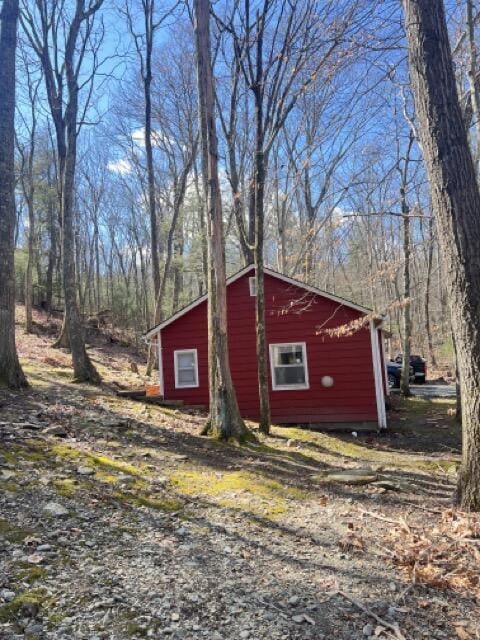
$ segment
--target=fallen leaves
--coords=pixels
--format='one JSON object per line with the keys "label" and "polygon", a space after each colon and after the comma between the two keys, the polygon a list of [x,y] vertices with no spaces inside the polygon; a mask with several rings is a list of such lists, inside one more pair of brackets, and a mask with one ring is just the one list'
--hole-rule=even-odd
{"label": "fallen leaves", "polygon": [[343,551],[352,551],[363,552],[365,549],[365,542],[361,536],[351,531],[349,531],[340,539],[338,544]]}
{"label": "fallen leaves", "polygon": [[[463,513],[450,509],[443,512],[438,521],[423,529],[407,532],[403,526],[397,526],[391,529],[387,537],[389,546],[392,551],[390,558],[413,583],[421,583],[433,587],[451,590],[474,596],[480,601],[480,519],[478,515]],[[469,638],[469,635],[459,637]]]}
{"label": "fallen leaves", "polygon": [[463,626],[456,626],[455,628],[455,632],[459,640],[471,640],[474,636]]}

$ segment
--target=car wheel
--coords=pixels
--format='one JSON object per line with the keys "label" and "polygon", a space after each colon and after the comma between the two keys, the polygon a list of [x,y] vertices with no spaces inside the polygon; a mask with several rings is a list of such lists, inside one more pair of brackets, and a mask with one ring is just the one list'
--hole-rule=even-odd
{"label": "car wheel", "polygon": [[394,375],[390,374],[388,374],[387,379],[388,383],[388,387],[391,389],[396,388],[398,385],[399,387],[398,382]]}

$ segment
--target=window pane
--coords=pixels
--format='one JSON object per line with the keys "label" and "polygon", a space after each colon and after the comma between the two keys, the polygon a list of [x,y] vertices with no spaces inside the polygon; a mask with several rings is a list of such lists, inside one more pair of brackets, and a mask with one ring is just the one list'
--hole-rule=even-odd
{"label": "window pane", "polygon": [[194,369],[180,369],[178,372],[178,384],[186,384],[190,383],[192,384],[196,384],[196,373]]}
{"label": "window pane", "polygon": [[290,346],[275,347],[275,365],[286,365],[303,364],[303,351],[301,345],[288,345]]}
{"label": "window pane", "polygon": [[194,369],[195,365],[195,358],[194,353],[185,353],[181,354],[177,354],[177,365],[178,369]]}
{"label": "window pane", "polygon": [[305,384],[305,374],[304,365],[299,366],[279,367],[275,367],[274,371],[275,379],[275,386]]}

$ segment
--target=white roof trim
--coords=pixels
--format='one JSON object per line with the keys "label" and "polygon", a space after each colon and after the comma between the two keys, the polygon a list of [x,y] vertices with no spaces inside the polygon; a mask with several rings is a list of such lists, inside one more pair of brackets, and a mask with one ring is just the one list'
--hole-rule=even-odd
{"label": "white roof trim", "polygon": [[[264,268],[264,273],[292,285],[306,290],[338,303],[343,306],[353,309],[365,314],[371,313],[371,310],[324,291],[315,287],[311,286],[267,268]],[[208,295],[204,294],[182,309],[158,325],[149,330],[145,335],[147,339],[151,338],[161,331],[165,327],[184,315],[207,300]],[[251,264],[229,277],[226,281],[227,286],[231,284],[255,268],[253,264]]]}

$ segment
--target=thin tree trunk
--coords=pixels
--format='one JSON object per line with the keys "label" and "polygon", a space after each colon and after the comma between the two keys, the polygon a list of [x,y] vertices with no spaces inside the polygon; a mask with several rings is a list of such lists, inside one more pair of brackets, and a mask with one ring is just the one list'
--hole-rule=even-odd
{"label": "thin tree trunk", "polygon": [[[173,256],[173,248],[174,238],[183,203],[187,185],[187,180],[195,158],[197,142],[195,142],[192,147],[190,154],[186,161],[179,179],[175,181],[174,190],[174,197],[173,214],[167,239],[166,248],[166,254],[163,271],[155,302],[154,325],[160,324],[162,317],[164,299]],[[156,356],[156,350],[150,347],[148,355],[148,359],[146,371],[146,376],[150,376],[153,368]]]}
{"label": "thin tree trunk", "polygon": [[[53,293],[53,280],[56,258],[56,240],[55,213],[53,203],[50,192],[48,195],[47,212],[48,218],[47,222],[48,226],[48,233],[49,241],[48,258],[46,276],[46,295],[45,304],[47,312],[51,313],[52,309]],[[48,172],[48,186],[50,186],[50,166]]]}
{"label": "thin tree trunk", "polygon": [[15,291],[14,246],[16,217],[15,212],[14,138],[15,94],[15,66],[18,13],[18,0],[4,0],[0,15],[0,171],[0,332],[0,382],[12,388],[20,388],[28,385],[19,362],[15,342]]}
{"label": "thin tree trunk", "polygon": [[157,221],[155,191],[155,177],[153,160],[152,139],[151,112],[151,83],[152,79],[151,72],[151,49],[148,50],[147,57],[147,74],[144,80],[145,120],[145,148],[147,164],[148,190],[151,244],[152,271],[155,299],[158,297],[160,289],[160,275],[159,252]]}
{"label": "thin tree trunk", "polygon": [[63,188],[61,209],[63,241],[62,260],[62,269],[65,306],[65,325],[67,329],[72,357],[74,376],[75,381],[90,382],[96,384],[100,383],[100,376],[91,362],[86,350],[84,328],[78,305],[77,294],[77,283],[75,263],[75,243],[73,198],[76,157],[76,107],[70,113],[67,122],[68,150],[62,178]]}
{"label": "thin tree trunk", "polygon": [[435,214],[450,307],[457,354],[462,402],[462,420],[463,442],[462,467],[459,475],[458,492],[462,507],[468,510],[480,510],[480,325],[478,321],[480,314],[480,195],[476,179],[476,173],[469,146],[458,98],[443,2],[427,0],[403,0],[409,53],[410,74],[419,126],[419,135],[430,185],[433,209]]}
{"label": "thin tree trunk", "polygon": [[263,103],[264,87],[262,87],[263,73],[263,54],[264,16],[260,17],[260,12],[257,10],[256,21],[257,19],[255,81],[251,87],[254,96],[255,114],[255,154],[253,171],[252,198],[251,205],[253,217],[254,258],[256,285],[255,310],[259,401],[260,416],[259,427],[263,433],[268,434],[270,430],[270,411],[267,366],[265,316],[264,261],[264,196],[267,160],[264,148],[264,120]]}
{"label": "thin tree trunk", "polygon": [[424,303],[425,325],[428,349],[429,363],[433,368],[437,366],[433,345],[430,312],[430,293],[434,243],[433,238],[433,218],[431,218],[429,222],[429,236],[427,256],[425,291]]}
{"label": "thin tree trunk", "polygon": [[237,399],[230,372],[228,346],[226,278],[222,211],[222,207],[218,171],[218,151],[215,121],[215,106],[213,74],[211,64],[209,22],[210,0],[194,0],[199,114],[199,126],[201,133],[203,185],[207,216],[208,256],[208,311],[210,407],[209,428],[215,437],[227,440],[231,438],[241,441],[248,437],[248,431],[240,415]]}
{"label": "thin tree trunk", "polygon": [[477,46],[475,36],[474,13],[474,0],[466,0],[466,24],[468,47],[468,56],[467,75],[470,91],[470,95],[472,110],[475,133],[474,154],[474,161],[477,173],[480,157],[480,96],[478,87],[477,70]]}

